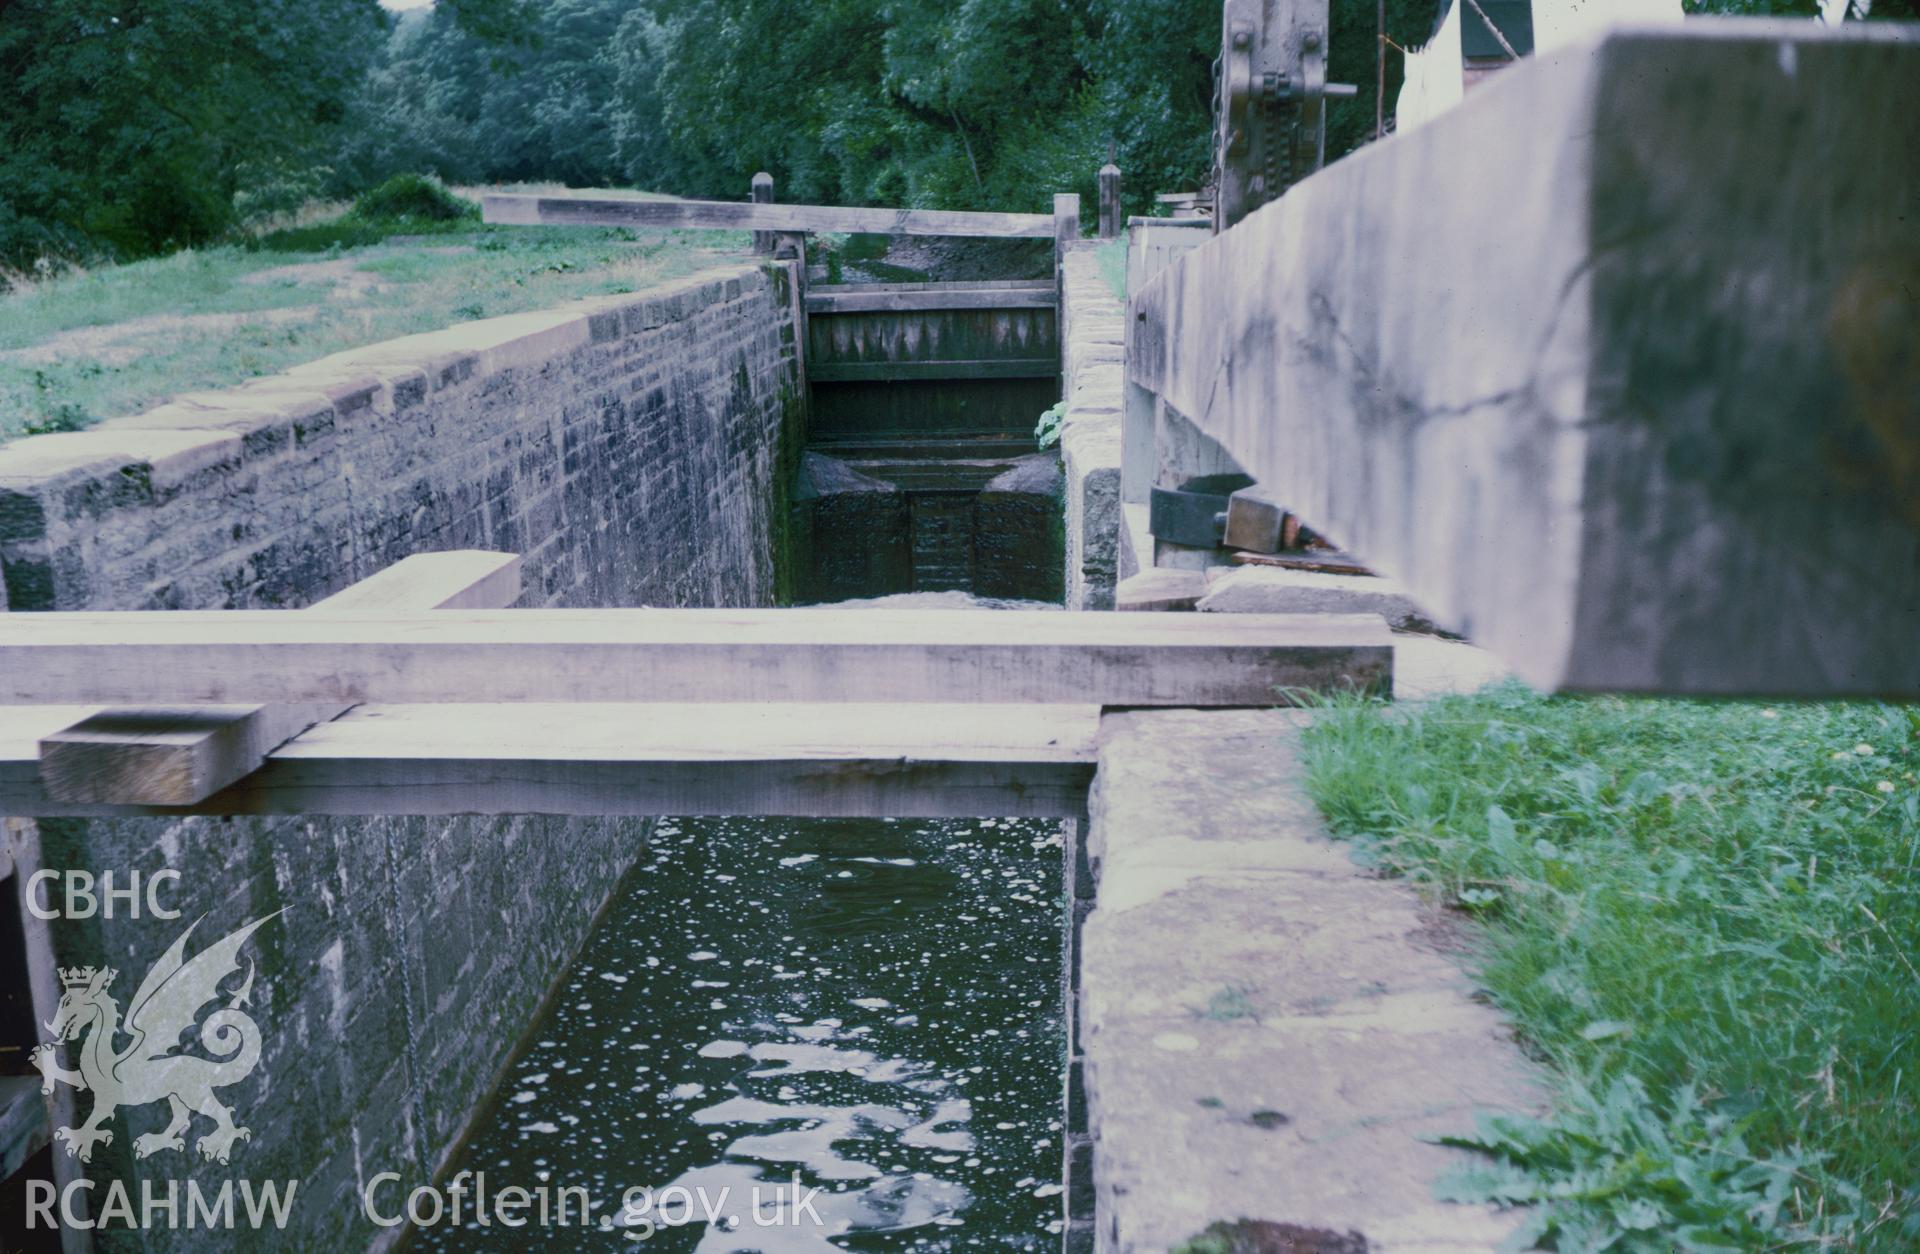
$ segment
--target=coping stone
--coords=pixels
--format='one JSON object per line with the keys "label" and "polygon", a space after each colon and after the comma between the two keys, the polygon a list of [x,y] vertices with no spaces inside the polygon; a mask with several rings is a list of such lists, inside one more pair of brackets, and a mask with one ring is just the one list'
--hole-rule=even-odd
{"label": "coping stone", "polygon": [[1436,1201],[1435,1183],[1477,1157],[1420,1138],[1473,1129],[1479,1111],[1542,1111],[1544,1095],[1499,1014],[1481,1002],[1458,961],[1458,927],[1405,884],[1373,877],[1331,840],[1305,790],[1299,737],[1309,715],[1299,710],[1121,711],[1104,715],[1088,845],[1100,886],[1082,938],[1081,1028],[1094,1159],[1098,1249],[1165,1252],[1220,1222],[1268,1221],[1371,1250],[1492,1250],[1519,1226],[1519,1213]]}

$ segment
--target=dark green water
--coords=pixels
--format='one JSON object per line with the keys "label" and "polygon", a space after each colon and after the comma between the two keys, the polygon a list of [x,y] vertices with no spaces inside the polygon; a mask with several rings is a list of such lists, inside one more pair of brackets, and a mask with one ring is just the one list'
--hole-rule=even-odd
{"label": "dark green water", "polygon": [[419,1244],[430,1249],[606,1248],[634,1243],[660,1250],[799,1252],[843,1250],[1058,1249],[1061,1140],[1061,834],[1054,821],[666,820],[655,830],[652,859],[631,876],[569,975],[562,997],[457,1170],[484,1172],[486,1191],[584,1186],[595,1205],[587,1224],[507,1228],[467,1224],[422,1229]]}

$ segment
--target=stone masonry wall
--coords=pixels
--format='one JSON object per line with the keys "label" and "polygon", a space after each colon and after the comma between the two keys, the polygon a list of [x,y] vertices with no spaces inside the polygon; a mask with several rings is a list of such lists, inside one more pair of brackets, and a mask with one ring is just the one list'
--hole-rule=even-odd
{"label": "stone masonry wall", "polygon": [[[0,447],[0,569],[10,610],[302,607],[413,553],[466,547],[523,553],[526,605],[766,605],[776,600],[785,484],[803,436],[791,277],[786,264],[719,269],[652,291],[468,325],[371,347],[76,434],[37,437]],[[164,1102],[120,1112],[89,1166],[97,1213],[109,1179],[160,1189],[191,1177],[209,1194],[227,1180],[300,1182],[287,1232],[101,1232],[106,1249],[356,1248],[384,1238],[362,1215],[359,1190],[380,1171],[403,1179],[380,1196],[391,1208],[442,1165],[622,873],[646,847],[645,820],[494,819],[42,821],[38,837],[47,868],[182,873],[160,896],[182,916],[55,921],[58,962],[113,965],[122,1010],[154,960],[199,915],[190,952],[254,919],[280,912],[242,951],[258,964],[250,1011],[263,1031],[263,1054],[253,1074],[220,1094],[251,1132],[226,1165],[202,1161],[192,1142],[212,1125],[197,1117],[185,1149],[135,1159],[134,1138],[167,1122]]]}
{"label": "stone masonry wall", "polygon": [[1069,609],[1112,610],[1114,603],[1121,521],[1120,485],[1124,307],[1100,273],[1097,240],[1072,244],[1064,259],[1062,293],[1063,389],[1068,405],[1060,441],[1066,476],[1066,604]]}

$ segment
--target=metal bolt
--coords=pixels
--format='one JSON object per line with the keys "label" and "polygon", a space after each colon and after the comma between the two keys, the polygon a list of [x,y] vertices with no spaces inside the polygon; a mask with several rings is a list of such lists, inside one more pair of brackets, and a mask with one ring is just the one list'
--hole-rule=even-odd
{"label": "metal bolt", "polygon": [[1309,30],[1304,33],[1302,40],[1303,47],[1310,50],[1316,49],[1320,46],[1322,38],[1319,30]]}

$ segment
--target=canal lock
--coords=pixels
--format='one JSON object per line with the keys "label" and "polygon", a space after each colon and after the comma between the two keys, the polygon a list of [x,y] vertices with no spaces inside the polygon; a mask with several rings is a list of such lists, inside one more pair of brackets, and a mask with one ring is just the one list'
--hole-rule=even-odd
{"label": "canal lock", "polygon": [[[1070,828],[1056,819],[658,819],[649,826],[649,849],[620,883],[443,1181],[477,1191],[523,1190],[558,1247],[604,1248],[610,1240],[709,1254],[836,1250],[1058,1249],[1061,1244],[1068,1006],[1063,970]],[[963,283],[817,285],[806,293],[807,439],[789,487],[784,582],[795,603],[1059,604],[1063,596],[1062,477],[1057,453],[1035,449],[1034,421],[1060,397],[1058,313],[1053,280],[992,280]],[[415,1228],[423,1249],[518,1249],[522,1234],[480,1221],[491,1201],[469,1197],[465,1220]]]}

